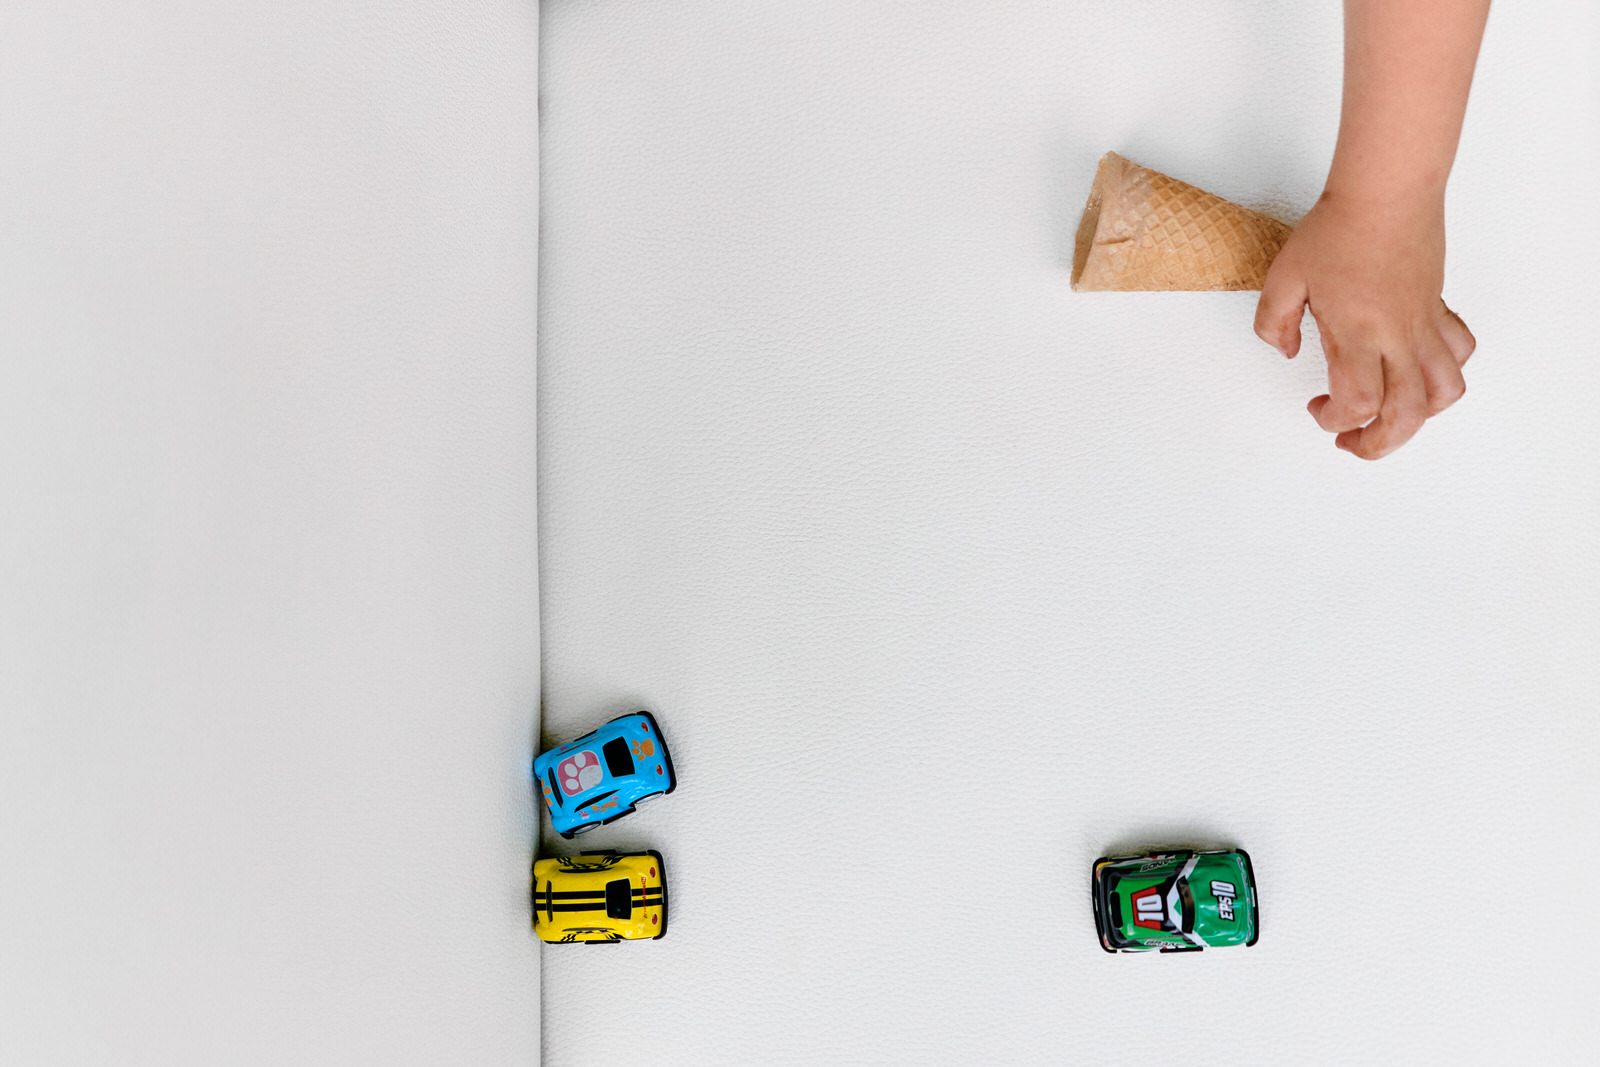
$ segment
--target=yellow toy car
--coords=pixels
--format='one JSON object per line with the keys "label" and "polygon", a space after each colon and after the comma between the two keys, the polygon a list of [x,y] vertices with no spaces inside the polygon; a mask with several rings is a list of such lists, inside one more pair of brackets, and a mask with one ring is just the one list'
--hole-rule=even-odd
{"label": "yellow toy car", "polygon": [[531,890],[534,932],[541,940],[551,943],[612,943],[634,939],[659,939],[666,933],[668,909],[667,890],[661,856],[655,851],[619,854],[614,850],[583,852],[574,857],[539,859],[533,865]]}

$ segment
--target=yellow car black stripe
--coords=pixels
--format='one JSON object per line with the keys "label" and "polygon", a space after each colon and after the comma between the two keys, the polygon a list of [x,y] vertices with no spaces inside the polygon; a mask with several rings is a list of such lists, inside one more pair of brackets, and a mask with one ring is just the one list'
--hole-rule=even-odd
{"label": "yellow car black stripe", "polygon": [[[603,898],[598,900],[593,899],[552,901],[547,903],[539,910],[549,912],[605,911],[605,902]],[[653,891],[634,901],[634,907],[660,906],[664,903],[664,897],[657,891]],[[556,894],[558,898],[562,895]]]}

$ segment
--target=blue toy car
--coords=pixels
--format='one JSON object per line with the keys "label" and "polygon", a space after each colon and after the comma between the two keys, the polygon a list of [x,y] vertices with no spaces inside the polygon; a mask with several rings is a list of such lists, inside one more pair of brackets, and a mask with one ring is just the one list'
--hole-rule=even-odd
{"label": "blue toy car", "polygon": [[593,732],[537,756],[533,764],[533,775],[540,785],[555,830],[567,839],[632,813],[638,803],[672,792],[677,784],[670,755],[653,715],[646,710],[614,719]]}

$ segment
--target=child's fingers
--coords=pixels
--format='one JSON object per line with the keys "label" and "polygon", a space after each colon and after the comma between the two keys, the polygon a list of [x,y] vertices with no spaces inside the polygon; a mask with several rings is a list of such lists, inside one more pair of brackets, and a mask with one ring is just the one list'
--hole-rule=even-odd
{"label": "child's fingers", "polygon": [[1304,278],[1286,269],[1269,269],[1255,316],[1254,328],[1256,335],[1290,359],[1297,354],[1301,343],[1301,325],[1308,296]]}
{"label": "child's fingers", "polygon": [[1475,337],[1459,315],[1445,305],[1444,314],[1439,325],[1440,334],[1450,349],[1458,365],[1464,365],[1474,352],[1476,345]]}
{"label": "child's fingers", "polygon": [[1438,337],[1421,352],[1420,369],[1427,395],[1427,411],[1430,417],[1447,409],[1464,395],[1466,387],[1460,364],[1451,348],[1442,337]]}
{"label": "child's fingers", "polygon": [[1325,331],[1323,341],[1328,363],[1329,391],[1325,402],[1307,407],[1320,427],[1330,433],[1342,433],[1363,427],[1379,416],[1385,402],[1386,385],[1382,359],[1376,347],[1362,347],[1353,351],[1338,344]]}
{"label": "child's fingers", "polygon": [[1380,413],[1371,423],[1361,428],[1340,433],[1335,440],[1335,445],[1364,459],[1376,460],[1393,452],[1415,435],[1427,419],[1427,395],[1420,369],[1415,363],[1397,364],[1385,360],[1383,364],[1384,396]]}

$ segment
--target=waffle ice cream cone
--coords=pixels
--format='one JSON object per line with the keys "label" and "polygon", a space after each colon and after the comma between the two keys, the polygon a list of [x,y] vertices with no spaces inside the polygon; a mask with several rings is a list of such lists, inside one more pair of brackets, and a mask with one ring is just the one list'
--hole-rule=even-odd
{"label": "waffle ice cream cone", "polygon": [[1113,152],[1101,159],[1077,236],[1072,277],[1074,291],[1208,291],[1261,289],[1269,266],[1291,233],[1291,227],[1165,175],[1134,164]]}

